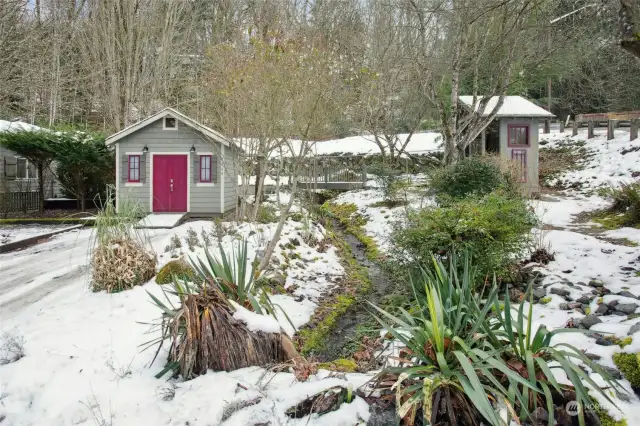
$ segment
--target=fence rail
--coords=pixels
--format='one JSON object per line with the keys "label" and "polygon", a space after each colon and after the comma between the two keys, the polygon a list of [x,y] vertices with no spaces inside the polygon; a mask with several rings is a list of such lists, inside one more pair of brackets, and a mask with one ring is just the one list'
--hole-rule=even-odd
{"label": "fence rail", "polygon": [[591,139],[595,137],[594,127],[600,122],[605,121],[607,122],[607,140],[612,140],[614,137],[615,129],[617,128],[620,121],[630,121],[630,140],[632,141],[638,138],[638,136],[640,125],[640,111],[628,111],[626,112],[592,113],[593,114],[577,114],[573,124],[573,136],[578,135],[578,128],[581,127],[582,123],[587,123],[588,129],[587,138]]}
{"label": "fence rail", "polygon": [[39,191],[23,191],[21,192],[10,192],[0,193],[0,213],[11,212],[38,210],[40,205],[40,200]]}

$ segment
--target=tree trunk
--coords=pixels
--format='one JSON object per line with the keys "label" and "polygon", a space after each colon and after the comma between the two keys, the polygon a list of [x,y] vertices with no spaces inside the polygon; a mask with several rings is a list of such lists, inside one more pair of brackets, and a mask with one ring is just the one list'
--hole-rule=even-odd
{"label": "tree trunk", "polygon": [[44,212],[44,166],[42,163],[38,163],[37,167],[38,169],[38,174],[39,196],[39,212],[42,213]]}

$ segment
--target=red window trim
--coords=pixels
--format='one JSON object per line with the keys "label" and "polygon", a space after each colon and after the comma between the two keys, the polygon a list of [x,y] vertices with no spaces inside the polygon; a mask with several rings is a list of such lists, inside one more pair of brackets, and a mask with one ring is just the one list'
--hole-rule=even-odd
{"label": "red window trim", "polygon": [[[140,181],[140,174],[141,176],[140,169],[140,155],[129,155],[128,158],[128,182],[131,183],[139,183]],[[138,179],[136,180],[132,179],[132,160],[133,158],[137,158],[137,163]],[[133,170],[137,169],[134,166]]]}
{"label": "red window trim", "polygon": [[[529,124],[509,124],[508,127],[507,142],[508,140],[508,147],[529,147],[530,145],[530,128]],[[525,128],[526,130],[526,144],[512,144],[511,141],[511,130],[515,128]]]}
{"label": "red window trim", "polygon": [[[212,174],[213,170],[212,163],[213,165],[212,155],[201,155],[200,158],[200,163],[199,161],[200,166],[199,169],[200,177],[199,181],[203,183],[209,183],[213,182],[213,178]],[[209,158],[209,179],[207,180],[203,179],[203,158]]]}
{"label": "red window trim", "polygon": [[511,151],[511,156],[513,162],[520,156],[520,166],[522,166],[522,171],[521,169],[522,175],[519,183],[524,183],[528,182],[528,160],[527,149],[515,149]]}

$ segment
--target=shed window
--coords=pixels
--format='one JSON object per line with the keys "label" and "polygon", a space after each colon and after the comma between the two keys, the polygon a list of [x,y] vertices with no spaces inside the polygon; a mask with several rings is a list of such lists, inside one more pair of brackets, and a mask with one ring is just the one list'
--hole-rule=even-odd
{"label": "shed window", "polygon": [[529,146],[529,125],[519,125],[508,125],[508,131],[509,135],[508,144],[510,146]]}
{"label": "shed window", "polygon": [[212,155],[201,155],[200,158],[200,182],[212,182]]}
{"label": "shed window", "polygon": [[128,182],[140,182],[140,155],[128,155],[128,171],[129,169],[128,178]]}
{"label": "shed window", "polygon": [[31,165],[28,160],[24,158],[16,157],[16,179],[37,179],[37,172],[35,167],[32,163]]}
{"label": "shed window", "polygon": [[163,126],[165,130],[169,129],[170,130],[177,129],[177,121],[175,117],[171,117],[167,116],[168,117],[164,117],[164,126]]}

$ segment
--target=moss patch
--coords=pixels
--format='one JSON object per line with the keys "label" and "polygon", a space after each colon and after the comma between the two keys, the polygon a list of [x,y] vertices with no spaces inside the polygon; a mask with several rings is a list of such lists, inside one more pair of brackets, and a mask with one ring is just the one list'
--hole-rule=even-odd
{"label": "moss patch", "polygon": [[599,419],[602,426],[628,426],[627,422],[625,419],[618,421],[614,420],[603,408],[598,407],[595,411]]}
{"label": "moss patch", "polygon": [[368,259],[375,260],[379,258],[379,252],[376,244],[373,238],[367,235],[364,231],[363,227],[367,223],[367,219],[358,213],[358,209],[356,205],[351,203],[337,204],[329,202],[325,202],[321,207],[322,212],[337,220],[345,229],[349,233],[355,237],[365,248],[365,253]]}
{"label": "moss patch", "polygon": [[616,366],[626,379],[636,388],[640,388],[640,354],[617,353],[613,355],[613,360]]}
{"label": "moss patch", "polygon": [[357,302],[359,296],[367,293],[371,290],[372,284],[366,268],[360,265],[354,257],[350,247],[343,239],[337,237],[332,233],[328,233],[328,237],[336,247],[345,271],[345,277],[341,285],[337,286],[335,292],[323,299],[309,324],[313,326],[307,326],[299,330],[296,340],[302,354],[307,355],[321,351],[324,347],[327,337],[335,327],[338,320],[343,315]]}
{"label": "moss patch", "polygon": [[358,366],[356,362],[350,359],[338,359],[331,362],[319,363],[318,366],[319,369],[323,369],[342,372],[357,372]]}
{"label": "moss patch", "polygon": [[172,260],[162,267],[156,277],[156,282],[159,284],[169,284],[173,279],[175,277],[182,280],[195,281],[197,276],[192,267],[186,262],[180,259],[181,260]]}
{"label": "moss patch", "polygon": [[545,305],[549,303],[552,299],[551,297],[543,297],[545,298],[541,298],[539,301],[540,304],[544,304]]}

